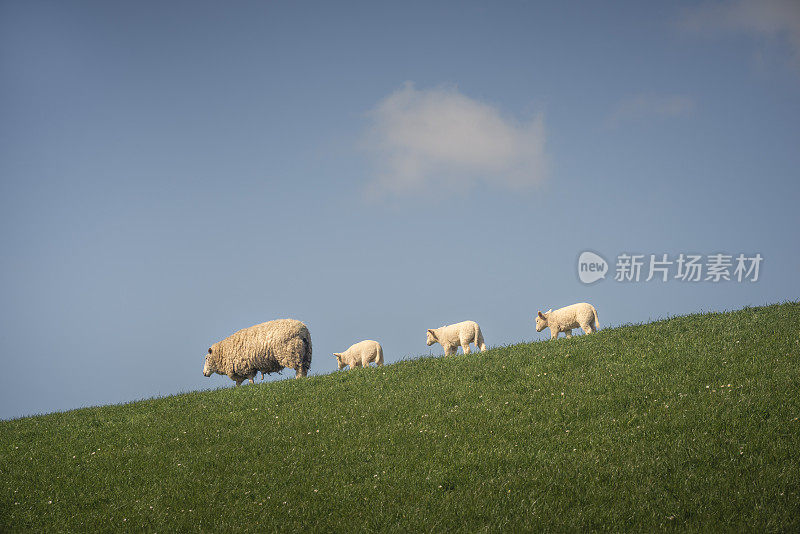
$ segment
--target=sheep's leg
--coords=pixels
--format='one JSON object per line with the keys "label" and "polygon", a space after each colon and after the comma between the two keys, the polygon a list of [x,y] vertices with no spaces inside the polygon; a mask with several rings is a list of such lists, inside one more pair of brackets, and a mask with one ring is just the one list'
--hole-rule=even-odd
{"label": "sheep's leg", "polygon": [[551,328],[551,339],[556,339],[558,335],[558,330],[553,328]]}
{"label": "sheep's leg", "polygon": [[590,334],[594,332],[594,330],[592,327],[591,323],[586,323],[588,324],[584,325],[581,326],[584,331],[586,334]]}
{"label": "sheep's leg", "polygon": [[565,334],[566,338],[570,338],[572,337],[572,333],[571,329],[569,330],[565,330]]}
{"label": "sheep's leg", "polygon": [[464,352],[464,354],[470,354],[470,348],[469,343],[462,343],[462,345],[461,345]]}

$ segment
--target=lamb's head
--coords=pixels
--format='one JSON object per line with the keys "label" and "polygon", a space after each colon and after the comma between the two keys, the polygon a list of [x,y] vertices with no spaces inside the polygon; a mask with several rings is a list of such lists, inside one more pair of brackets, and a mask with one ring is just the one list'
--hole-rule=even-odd
{"label": "lamb's head", "polygon": [[548,326],[547,316],[540,311],[538,311],[536,318],[536,332],[540,332]]}
{"label": "lamb's head", "polygon": [[427,346],[430,346],[437,342],[437,340],[435,332],[433,329],[428,329],[427,332]]}
{"label": "lamb's head", "polygon": [[337,361],[338,369],[342,370],[347,364],[343,362],[341,358],[343,354],[339,353],[332,354],[336,357]]}
{"label": "lamb's head", "polygon": [[204,376],[209,377],[215,372],[219,372],[216,365],[217,360],[216,355],[213,351],[213,347],[208,349],[208,352],[206,356],[205,361],[203,372]]}

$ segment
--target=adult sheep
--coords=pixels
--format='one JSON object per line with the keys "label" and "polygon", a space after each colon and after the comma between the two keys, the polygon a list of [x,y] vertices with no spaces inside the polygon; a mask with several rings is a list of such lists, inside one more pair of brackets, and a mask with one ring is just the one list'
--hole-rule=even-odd
{"label": "adult sheep", "polygon": [[448,356],[457,352],[458,346],[462,347],[465,354],[469,354],[470,350],[469,343],[474,343],[478,349],[482,352],[486,350],[483,336],[479,325],[473,321],[464,321],[455,324],[427,330],[427,345],[430,346],[437,342],[441,344],[444,349],[445,355]]}
{"label": "adult sheep", "polygon": [[252,382],[258,372],[267,373],[278,372],[285,368],[296,369],[296,378],[305,377],[310,367],[312,354],[312,347],[310,334],[305,324],[293,319],[280,319],[259,324],[240,330],[228,337],[212,345],[208,350],[203,371],[204,376],[208,377],[214,373],[227,375],[239,385],[247,378]]}

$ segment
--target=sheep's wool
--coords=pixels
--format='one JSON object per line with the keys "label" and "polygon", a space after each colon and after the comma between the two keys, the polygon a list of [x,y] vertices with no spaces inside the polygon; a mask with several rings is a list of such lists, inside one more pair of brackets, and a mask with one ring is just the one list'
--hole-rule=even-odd
{"label": "sheep's wool", "polygon": [[207,355],[204,370],[206,376],[216,373],[227,375],[238,384],[248,378],[251,382],[259,371],[265,374],[280,371],[285,368],[295,369],[297,378],[306,376],[311,364],[312,347],[310,334],[305,324],[293,319],[279,319],[256,325],[240,330],[228,337],[212,345]]}

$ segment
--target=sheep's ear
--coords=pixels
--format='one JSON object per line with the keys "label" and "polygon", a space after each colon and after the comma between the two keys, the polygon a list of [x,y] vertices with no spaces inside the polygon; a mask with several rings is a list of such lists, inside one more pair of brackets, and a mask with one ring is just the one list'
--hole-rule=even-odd
{"label": "sheep's ear", "polygon": [[433,329],[428,329],[427,332],[431,334],[431,335],[435,337],[435,333]]}
{"label": "sheep's ear", "polygon": [[209,348],[208,351],[209,354],[213,353],[212,352],[212,348]]}
{"label": "sheep's ear", "polygon": [[552,312],[552,308],[550,309],[545,313],[551,313]]}
{"label": "sheep's ear", "polygon": [[545,318],[541,311],[538,311],[538,317],[543,318],[541,319],[545,319]]}
{"label": "sheep's ear", "polygon": [[341,353],[333,353],[333,354],[337,359],[341,357]]}

